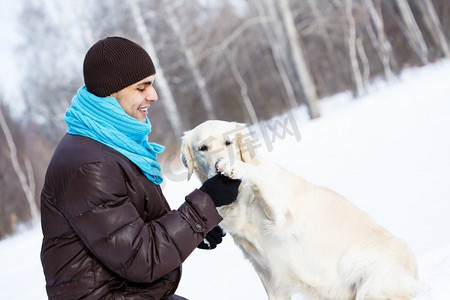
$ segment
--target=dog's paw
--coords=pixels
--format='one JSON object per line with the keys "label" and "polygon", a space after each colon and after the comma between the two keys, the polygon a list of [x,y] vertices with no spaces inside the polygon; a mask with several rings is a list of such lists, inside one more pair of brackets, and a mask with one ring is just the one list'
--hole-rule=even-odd
{"label": "dog's paw", "polygon": [[220,159],[216,164],[216,168],[218,172],[219,172],[223,175],[228,177],[232,179],[242,179],[243,175],[243,167],[242,169],[239,163],[241,163],[240,161],[236,161],[233,165],[226,159]]}
{"label": "dog's paw", "polygon": [[217,171],[223,175],[231,178],[234,174],[233,169],[230,163],[227,159],[221,159],[217,161],[215,166]]}

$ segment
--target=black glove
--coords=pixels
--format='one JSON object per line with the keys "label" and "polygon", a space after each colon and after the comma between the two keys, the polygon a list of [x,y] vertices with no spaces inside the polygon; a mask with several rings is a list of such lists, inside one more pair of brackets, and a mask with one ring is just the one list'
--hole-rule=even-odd
{"label": "black glove", "polygon": [[209,232],[207,234],[205,238],[197,247],[201,249],[215,249],[217,245],[221,243],[223,238],[226,234],[220,226],[216,226]]}
{"label": "black glove", "polygon": [[217,208],[224,205],[228,205],[235,201],[237,197],[239,186],[242,180],[231,179],[221,174],[218,174],[207,180],[206,180],[200,188],[201,191],[206,193],[210,196],[214,203]]}

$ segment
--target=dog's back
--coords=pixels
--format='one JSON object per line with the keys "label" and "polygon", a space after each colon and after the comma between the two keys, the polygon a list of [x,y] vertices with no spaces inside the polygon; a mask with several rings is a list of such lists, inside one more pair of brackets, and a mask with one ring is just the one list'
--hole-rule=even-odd
{"label": "dog's back", "polygon": [[[245,167],[254,169],[255,173],[247,171],[236,203],[220,210],[224,219],[223,226],[230,233],[252,263],[265,284],[272,294],[290,295],[302,291],[326,299],[394,299],[410,299],[417,291],[417,267],[414,256],[407,245],[380,226],[368,215],[341,196],[332,190],[314,185],[272,162],[260,157],[256,157]],[[261,203],[277,206],[273,215],[278,215],[275,221],[269,219],[266,210]],[[279,296],[272,296],[274,300]]]}

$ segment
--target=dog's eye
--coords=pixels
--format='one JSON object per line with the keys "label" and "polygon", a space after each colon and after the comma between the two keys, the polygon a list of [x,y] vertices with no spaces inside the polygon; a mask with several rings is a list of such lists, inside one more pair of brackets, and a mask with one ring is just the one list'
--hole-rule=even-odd
{"label": "dog's eye", "polygon": [[207,151],[208,150],[208,146],[204,145],[202,145],[197,149],[200,151]]}
{"label": "dog's eye", "polygon": [[226,140],[225,143],[226,146],[228,146],[232,144],[232,141],[228,140]]}

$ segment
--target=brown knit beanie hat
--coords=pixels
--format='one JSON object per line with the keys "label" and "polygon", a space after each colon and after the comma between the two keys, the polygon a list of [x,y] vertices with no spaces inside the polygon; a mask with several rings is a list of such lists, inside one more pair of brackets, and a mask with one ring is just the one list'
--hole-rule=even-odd
{"label": "brown knit beanie hat", "polygon": [[84,81],[87,89],[89,92],[99,97],[105,97],[145,78],[151,75],[155,74],[155,67],[148,53],[139,45],[127,39],[119,37],[109,37],[100,40],[91,47],[86,54],[84,61],[83,68]]}

